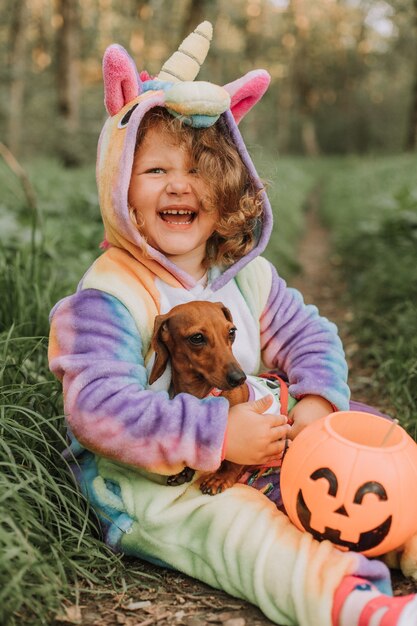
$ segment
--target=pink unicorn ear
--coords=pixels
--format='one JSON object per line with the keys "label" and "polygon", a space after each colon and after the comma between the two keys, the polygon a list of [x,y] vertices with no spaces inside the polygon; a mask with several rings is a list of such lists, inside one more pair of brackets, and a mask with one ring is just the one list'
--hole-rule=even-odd
{"label": "pink unicorn ear", "polygon": [[264,70],[254,70],[249,72],[244,76],[224,86],[224,89],[231,95],[231,104],[230,109],[237,124],[255,104],[259,101],[266,91],[269,85],[271,78],[269,74]]}
{"label": "pink unicorn ear", "polygon": [[122,46],[114,44],[106,49],[103,59],[103,71],[105,98],[105,105],[108,113],[112,116],[119,112],[123,106],[138,96],[142,90],[142,84],[139,77],[133,60]]}

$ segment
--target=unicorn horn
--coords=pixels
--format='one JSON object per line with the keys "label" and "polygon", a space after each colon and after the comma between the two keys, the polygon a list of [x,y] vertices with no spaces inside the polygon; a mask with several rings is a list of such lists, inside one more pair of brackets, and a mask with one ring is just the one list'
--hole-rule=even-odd
{"label": "unicorn horn", "polygon": [[164,64],[157,78],[160,80],[172,82],[193,81],[199,73],[200,68],[206,57],[210,46],[213,30],[211,23],[205,20],[181,43],[178,49]]}

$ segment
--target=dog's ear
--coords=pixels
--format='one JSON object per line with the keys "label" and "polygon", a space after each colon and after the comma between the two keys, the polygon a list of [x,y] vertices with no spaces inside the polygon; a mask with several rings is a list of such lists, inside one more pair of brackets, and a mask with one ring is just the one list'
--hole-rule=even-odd
{"label": "dog's ear", "polygon": [[153,336],[152,334],[151,345],[155,353],[155,359],[149,378],[149,385],[153,384],[164,372],[168,361],[170,357],[168,350],[165,343],[168,332],[168,315],[160,315],[155,317]]}
{"label": "dog's ear", "polygon": [[217,303],[216,303],[221,309],[225,317],[229,322],[233,323],[233,319],[230,311],[223,303],[219,302]]}

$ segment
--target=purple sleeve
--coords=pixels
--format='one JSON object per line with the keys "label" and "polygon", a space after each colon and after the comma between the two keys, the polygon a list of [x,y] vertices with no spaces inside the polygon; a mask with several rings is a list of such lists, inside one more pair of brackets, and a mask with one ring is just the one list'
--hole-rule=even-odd
{"label": "purple sleeve", "polygon": [[261,347],[263,361],[268,368],[276,368],[285,373],[290,383],[289,390],[294,397],[299,398],[309,394],[318,395],[325,398],[339,410],[348,410],[350,391],[347,384],[348,370],[341,341],[338,335],[336,326],[325,318],[320,316],[316,307],[312,305],[305,305],[301,295],[297,290],[288,288],[272,267],[272,282],[271,291],[265,308],[260,318],[261,330]]}
{"label": "purple sleeve", "polygon": [[228,413],[228,401],[222,398],[199,400],[188,394],[181,394],[170,400],[167,393],[148,390],[141,338],[131,315],[121,302],[108,294],[94,290],[83,290],[61,301],[52,312],[49,357],[51,371],[62,380],[66,417],[72,433],[82,445],[104,457],[160,473],[174,473],[186,465],[195,469],[212,471],[220,465]]}

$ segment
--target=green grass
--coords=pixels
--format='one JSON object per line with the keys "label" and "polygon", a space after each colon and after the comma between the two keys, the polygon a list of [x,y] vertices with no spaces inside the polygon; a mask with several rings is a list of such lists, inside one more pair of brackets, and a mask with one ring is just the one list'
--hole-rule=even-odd
{"label": "green grass", "polygon": [[328,177],[323,177],[323,193],[322,214],[333,233],[335,245],[342,258],[342,268],[355,314],[352,329],[360,344],[363,362],[371,366],[382,399],[396,408],[397,416],[414,437],[417,433],[417,185],[416,179],[417,154],[373,159],[349,159],[332,161],[327,168]]}
{"label": "green grass", "polygon": [[[39,208],[35,217],[28,208],[20,186],[4,164],[0,160],[0,187],[2,191],[2,197],[0,201],[0,231],[2,235],[2,242],[7,242],[7,254],[12,255],[16,252],[21,256],[20,263],[32,264],[31,270],[51,272],[57,284],[54,294],[60,297],[74,287],[99,252],[98,247],[103,237],[103,230],[98,203],[93,167],[65,170],[55,161],[38,159],[28,164],[28,173],[37,194]],[[27,259],[33,240],[33,225],[37,226],[35,240],[37,247],[36,258]],[[36,267],[37,262],[43,269]],[[13,258],[13,263],[19,262]]]}
{"label": "green grass", "polygon": [[87,503],[76,487],[61,453],[65,446],[60,384],[49,373],[46,360],[47,341],[44,336],[29,336],[12,326],[0,335],[0,520],[0,623],[9,626],[20,624],[49,624],[64,598],[77,599],[79,586],[91,591],[102,589],[121,591],[134,584],[137,589],[147,587],[147,581],[139,568],[131,568],[128,576],[123,561],[107,549],[100,539],[98,524]]}
{"label": "green grass", "polygon": [[260,153],[254,155],[254,161],[262,179],[266,184],[267,193],[272,207],[274,218],[274,228],[265,255],[276,267],[281,276],[287,279],[300,268],[297,258],[297,243],[303,231],[304,225],[304,214],[306,206],[306,198],[315,185],[317,180],[313,164],[302,158],[280,158],[271,154]]}

